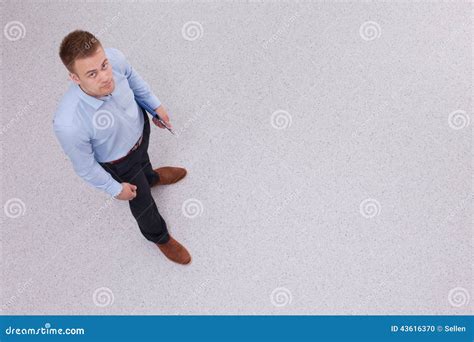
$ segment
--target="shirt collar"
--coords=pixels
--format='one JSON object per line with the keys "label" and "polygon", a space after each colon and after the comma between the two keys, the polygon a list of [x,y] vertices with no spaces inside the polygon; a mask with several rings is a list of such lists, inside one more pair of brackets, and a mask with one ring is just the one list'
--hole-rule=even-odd
{"label": "shirt collar", "polygon": [[109,101],[112,97],[112,93],[101,97],[99,97],[99,99],[105,102],[105,101]]}
{"label": "shirt collar", "polygon": [[88,104],[91,105],[94,109],[98,109],[104,102],[104,100],[99,99],[95,97],[91,96],[87,94],[80,88],[78,84],[74,83],[74,86],[79,97]]}

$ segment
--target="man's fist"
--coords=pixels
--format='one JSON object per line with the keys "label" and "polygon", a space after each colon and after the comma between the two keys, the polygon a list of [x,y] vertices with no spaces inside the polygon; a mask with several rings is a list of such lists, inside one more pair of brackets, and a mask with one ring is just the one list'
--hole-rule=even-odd
{"label": "man's fist", "polygon": [[137,194],[136,192],[137,188],[137,186],[129,183],[123,182],[122,185],[122,190],[119,195],[118,195],[114,198],[121,200],[131,200],[135,198]]}

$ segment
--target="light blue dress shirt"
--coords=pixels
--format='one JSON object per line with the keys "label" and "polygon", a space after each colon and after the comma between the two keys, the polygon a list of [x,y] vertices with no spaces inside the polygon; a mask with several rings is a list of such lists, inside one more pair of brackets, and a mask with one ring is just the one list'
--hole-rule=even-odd
{"label": "light blue dress shirt", "polygon": [[62,148],[72,163],[75,173],[92,186],[102,190],[112,196],[118,195],[122,189],[122,185],[114,179],[98,162],[106,162],[118,159],[126,155],[138,140],[143,132],[144,118],[142,113],[138,106],[137,101],[144,103],[154,109],[160,106],[161,102],[152,92],[149,86],[130,65],[122,52],[114,48],[105,48],[104,50],[111,66],[115,83],[115,89],[111,94],[100,98],[93,97],[87,94],[76,84],[71,81],[71,85],[62,98],[54,115],[53,126],[55,134]]}

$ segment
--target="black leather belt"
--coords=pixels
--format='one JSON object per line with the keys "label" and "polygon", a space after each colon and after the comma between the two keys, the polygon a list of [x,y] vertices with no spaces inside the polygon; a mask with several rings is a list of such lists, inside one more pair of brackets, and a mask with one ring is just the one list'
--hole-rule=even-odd
{"label": "black leather belt", "polygon": [[112,164],[116,164],[124,160],[126,157],[140,146],[142,141],[143,135],[141,135],[137,142],[124,157],[118,159],[113,161],[108,162],[106,163]]}

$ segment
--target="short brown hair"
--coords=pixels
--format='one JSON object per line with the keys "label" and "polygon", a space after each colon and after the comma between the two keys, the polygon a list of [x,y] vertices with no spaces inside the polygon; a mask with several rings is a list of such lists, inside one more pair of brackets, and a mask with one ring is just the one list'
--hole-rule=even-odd
{"label": "short brown hair", "polygon": [[100,41],[91,33],[86,31],[80,30],[76,30],[71,32],[66,36],[63,39],[60,46],[59,55],[62,61],[65,66],[70,72],[74,72],[73,68],[75,60],[88,57],[93,55],[101,45]]}

